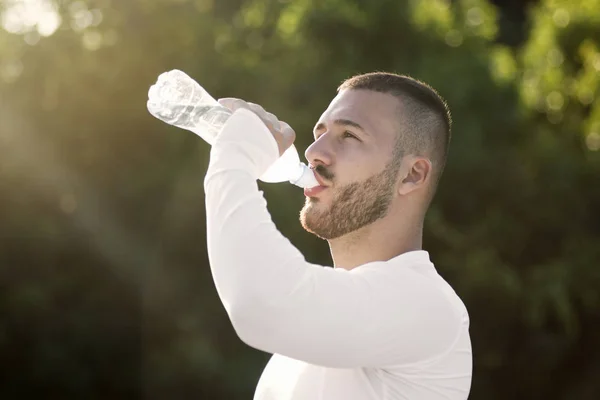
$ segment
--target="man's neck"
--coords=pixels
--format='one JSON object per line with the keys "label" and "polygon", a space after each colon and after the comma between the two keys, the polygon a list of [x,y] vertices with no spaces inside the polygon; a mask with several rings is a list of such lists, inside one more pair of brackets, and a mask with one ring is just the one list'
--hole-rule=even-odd
{"label": "man's neck", "polygon": [[411,251],[422,249],[422,237],[423,223],[410,223],[391,226],[383,219],[348,235],[329,241],[329,245],[335,268],[341,268],[349,270],[367,263],[377,261],[386,261],[401,254]]}

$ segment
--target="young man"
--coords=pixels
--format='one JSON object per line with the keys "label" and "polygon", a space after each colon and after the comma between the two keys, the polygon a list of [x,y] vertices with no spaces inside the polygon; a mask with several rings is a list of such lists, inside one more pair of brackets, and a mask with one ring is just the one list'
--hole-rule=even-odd
{"label": "young man", "polygon": [[370,73],[346,80],[314,128],[315,141],[305,153],[321,185],[305,190],[306,202],[300,217],[303,228],[328,241],[334,263],[332,269],[308,263],[300,252],[280,233],[272,222],[256,180],[292,143],[296,135],[290,127],[256,105],[236,99],[221,99],[220,103],[234,111],[213,146],[205,183],[209,260],[218,293],[240,339],[254,348],[273,354],[260,379],[255,395],[256,400],[466,400],[471,386],[472,358],[467,310],[452,288],[439,276],[422,245],[423,221],[444,166],[450,137],[450,115],[446,104],[431,87],[408,77],[385,73]]}

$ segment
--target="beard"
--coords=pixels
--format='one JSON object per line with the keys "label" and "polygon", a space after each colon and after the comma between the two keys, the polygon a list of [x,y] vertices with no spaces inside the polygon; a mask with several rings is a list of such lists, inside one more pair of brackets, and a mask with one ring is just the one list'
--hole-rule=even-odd
{"label": "beard", "polygon": [[[305,230],[325,240],[335,239],[360,229],[386,216],[393,198],[394,188],[399,166],[397,162],[391,161],[383,171],[363,181],[351,183],[336,189],[332,188],[335,192],[331,204],[328,208],[319,208],[320,199],[306,197],[305,204],[300,213],[300,222]],[[327,179],[334,178],[324,167],[319,166],[315,170]]]}

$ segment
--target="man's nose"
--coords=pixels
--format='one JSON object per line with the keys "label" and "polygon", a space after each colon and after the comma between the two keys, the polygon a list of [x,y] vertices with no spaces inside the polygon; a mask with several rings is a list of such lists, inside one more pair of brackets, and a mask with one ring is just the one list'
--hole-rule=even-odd
{"label": "man's nose", "polygon": [[333,164],[334,158],[334,153],[330,144],[326,133],[323,134],[317,139],[307,148],[305,152],[305,156],[311,165],[316,166],[320,164],[322,165],[329,166]]}

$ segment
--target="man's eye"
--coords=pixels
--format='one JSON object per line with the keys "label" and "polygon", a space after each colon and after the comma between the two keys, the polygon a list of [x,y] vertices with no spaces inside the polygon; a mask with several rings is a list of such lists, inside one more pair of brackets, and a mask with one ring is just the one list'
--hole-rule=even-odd
{"label": "man's eye", "polygon": [[357,139],[357,137],[350,132],[349,131],[345,131],[343,134],[343,138],[352,138]]}

